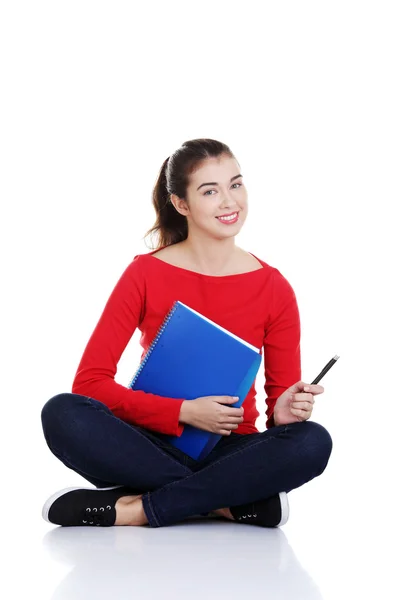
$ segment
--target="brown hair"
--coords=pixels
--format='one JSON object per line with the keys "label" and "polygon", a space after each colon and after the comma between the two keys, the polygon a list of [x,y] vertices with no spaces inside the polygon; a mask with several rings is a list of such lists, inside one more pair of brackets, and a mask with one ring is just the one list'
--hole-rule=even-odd
{"label": "brown hair", "polygon": [[187,218],[176,210],[170,199],[170,195],[174,194],[181,198],[186,200],[187,188],[189,184],[189,177],[191,173],[201,166],[202,162],[209,158],[225,155],[235,158],[229,147],[225,144],[216,140],[206,138],[204,139],[196,139],[187,141],[168,158],[163,162],[152,193],[152,201],[156,214],[156,220],[154,224],[146,233],[143,239],[150,235],[157,234],[158,238],[156,246],[151,248],[156,249],[177,243],[186,239],[188,235],[188,227]]}

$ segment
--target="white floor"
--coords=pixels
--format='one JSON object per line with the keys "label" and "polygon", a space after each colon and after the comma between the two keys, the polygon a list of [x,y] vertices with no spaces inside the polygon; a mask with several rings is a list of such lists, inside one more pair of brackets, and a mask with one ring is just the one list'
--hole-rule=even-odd
{"label": "white floor", "polygon": [[149,598],[238,598],[259,596],[276,599],[317,600],[382,597],[387,600],[400,598],[398,578],[398,525],[396,497],[386,483],[390,462],[377,468],[379,461],[373,462],[373,452],[365,456],[360,468],[356,449],[349,456],[345,436],[342,442],[337,441],[328,467],[323,475],[289,494],[290,514],[288,523],[280,529],[267,529],[211,519],[191,519],[172,526],[154,529],[148,527],[76,528],[53,527],[41,519],[42,504],[55,490],[71,485],[88,485],[79,476],[66,468],[49,452],[42,439],[36,416],[32,421],[31,440],[34,450],[27,453],[15,430],[14,447],[3,448],[2,457],[4,466],[2,523],[3,561],[0,593],[4,598],[21,600],[33,596],[45,600]]}

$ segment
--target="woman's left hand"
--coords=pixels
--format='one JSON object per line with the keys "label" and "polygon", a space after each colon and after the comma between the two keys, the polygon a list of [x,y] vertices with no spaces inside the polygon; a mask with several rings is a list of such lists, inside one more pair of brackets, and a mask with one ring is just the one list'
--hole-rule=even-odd
{"label": "woman's left hand", "polygon": [[314,396],[324,392],[323,386],[316,384],[309,384],[299,381],[286,390],[278,398],[274,410],[274,422],[276,426],[297,422],[305,421],[311,417],[314,403]]}

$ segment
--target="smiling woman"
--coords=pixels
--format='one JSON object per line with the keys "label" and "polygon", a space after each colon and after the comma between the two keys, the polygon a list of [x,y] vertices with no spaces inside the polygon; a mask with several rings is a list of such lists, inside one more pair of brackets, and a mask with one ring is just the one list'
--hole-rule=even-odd
{"label": "smiling woman", "polygon": [[[300,380],[300,318],[294,290],[279,270],[235,245],[235,237],[246,219],[248,209],[247,194],[238,162],[226,144],[210,139],[198,139],[186,142],[163,163],[153,191],[153,203],[158,220],[148,233],[158,233],[157,251],[135,256],[116,284],[82,355],[72,386],[72,393],[61,393],[48,400],[42,411],[43,431],[50,449],[67,466],[95,485],[97,489],[64,489],[52,495],[43,506],[43,517],[51,523],[65,525],[149,525],[154,528],[172,524],[191,516],[214,513],[239,523],[273,527],[284,525],[289,517],[287,493],[324,472],[333,445],[328,431],[319,424],[307,421],[312,409],[311,394],[302,393],[306,384]],[[267,429],[261,432],[256,427],[257,416],[255,380],[240,408],[232,407],[238,399],[228,395],[213,395],[185,398],[168,397],[124,387],[115,381],[118,362],[133,333],[139,328],[143,357],[152,345],[166,316],[177,299],[264,352]],[[221,435],[214,449],[202,460],[196,461],[169,443],[165,436],[180,436],[187,425]],[[190,357],[179,355],[183,371]],[[187,331],[190,341],[202,343]]]}
{"label": "smiling woman", "polygon": [[[200,139],[187,142],[163,163],[158,180],[153,191],[153,202],[157,215],[157,221],[145,236],[157,231],[160,237],[159,246],[184,240],[188,235],[188,226],[181,233],[172,226],[171,220],[175,218],[181,223],[187,224],[187,218],[190,214],[190,204],[197,198],[213,198],[213,206],[218,208],[220,201],[235,204],[238,200],[245,204],[247,200],[247,195],[238,163],[228,146],[220,142]],[[216,217],[232,214],[235,210],[216,213]],[[166,212],[160,213],[159,208],[165,208]]]}
{"label": "smiling woman", "polygon": [[156,222],[145,236],[157,234],[158,238],[156,248],[175,246],[175,254],[180,253],[183,262],[190,261],[194,269],[201,270],[205,273],[218,274],[233,271],[235,263],[243,269],[243,261],[247,261],[250,270],[254,269],[254,262],[249,254],[235,245],[235,237],[245,222],[248,213],[247,192],[239,164],[229,147],[224,143],[210,139],[197,139],[186,142],[168,158],[164,161],[153,191],[153,203],[156,213]]}

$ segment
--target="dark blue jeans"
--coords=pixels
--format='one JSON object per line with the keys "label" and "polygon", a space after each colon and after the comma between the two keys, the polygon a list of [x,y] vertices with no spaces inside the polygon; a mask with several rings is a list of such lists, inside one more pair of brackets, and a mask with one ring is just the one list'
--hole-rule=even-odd
{"label": "dark blue jeans", "polygon": [[53,397],[44,405],[41,415],[45,439],[51,451],[68,467],[75,471],[98,488],[119,485],[131,486],[133,493],[143,494],[143,507],[151,528],[164,526],[221,508],[234,506],[267,498],[282,491],[290,492],[322,473],[327,465],[332,449],[332,439],[327,430],[317,422],[307,421],[274,427],[260,433],[223,436],[208,456],[201,461],[196,461],[163,439],[163,435],[127,423],[116,417],[103,403],[82,395],[63,392]]}

